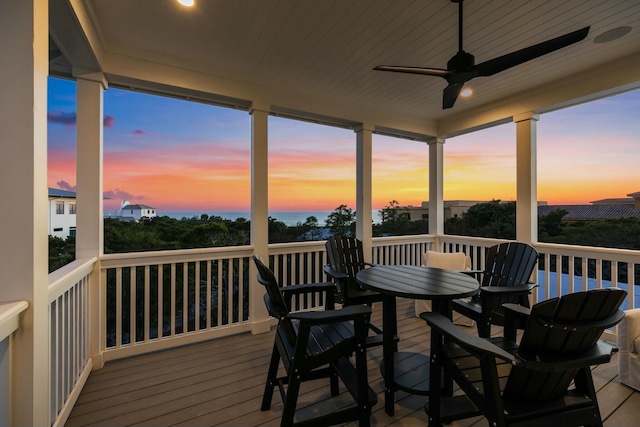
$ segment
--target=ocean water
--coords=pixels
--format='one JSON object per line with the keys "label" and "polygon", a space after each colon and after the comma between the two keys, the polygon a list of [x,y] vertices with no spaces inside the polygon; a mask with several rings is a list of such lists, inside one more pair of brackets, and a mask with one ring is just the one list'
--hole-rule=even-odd
{"label": "ocean water", "polygon": [[[304,223],[308,217],[315,216],[320,226],[324,226],[327,219],[332,211],[299,212],[297,211],[288,211],[286,212],[270,212],[269,215],[273,218],[284,223],[288,226],[294,226],[300,223]],[[249,212],[169,212],[157,211],[157,216],[168,216],[177,219],[197,217],[198,218],[205,213],[210,216],[216,216],[230,220],[235,220],[239,218],[245,218],[248,220],[250,216]],[[379,223],[380,219],[379,210],[373,210],[372,215],[373,223]]]}

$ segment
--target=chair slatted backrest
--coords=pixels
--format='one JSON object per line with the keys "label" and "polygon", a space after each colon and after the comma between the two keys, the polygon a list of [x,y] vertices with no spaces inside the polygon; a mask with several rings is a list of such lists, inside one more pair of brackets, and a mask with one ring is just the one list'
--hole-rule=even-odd
{"label": "chair slatted backrest", "polygon": [[[482,277],[482,286],[511,286],[524,285],[528,283],[538,261],[538,253],[533,247],[527,244],[519,242],[505,242],[489,248],[486,255],[484,271]],[[500,307],[506,303],[519,303],[519,297],[494,298],[493,307]]]}
{"label": "chair slatted backrest", "polygon": [[291,312],[282,293],[280,287],[274,274],[270,268],[265,265],[259,256],[253,255],[253,259],[258,270],[258,281],[266,288],[265,301],[269,314],[279,320],[278,328],[282,329],[288,342],[292,345],[295,345],[297,334],[291,320],[286,316]]}
{"label": "chair slatted backrest", "polygon": [[[581,354],[593,347],[606,328],[611,327],[620,321],[624,315],[619,308],[627,294],[624,290],[616,288],[607,288],[569,294],[559,298],[555,298],[541,302],[533,306],[518,349],[518,356],[526,360],[536,360],[553,363]],[[558,370],[558,372],[543,372],[530,370],[517,366],[512,369],[504,393],[504,399],[525,401],[536,400],[550,400],[562,396],[577,373],[577,369]]]}
{"label": "chair slatted backrest", "polygon": [[331,236],[326,243],[326,249],[329,264],[335,271],[349,275],[348,286],[355,286],[355,281],[356,273],[365,268],[364,255],[361,242],[356,238],[344,236]]}

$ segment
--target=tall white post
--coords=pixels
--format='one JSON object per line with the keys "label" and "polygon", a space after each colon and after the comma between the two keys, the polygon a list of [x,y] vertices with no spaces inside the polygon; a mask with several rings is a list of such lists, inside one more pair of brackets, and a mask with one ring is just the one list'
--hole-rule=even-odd
{"label": "tall white post", "polygon": [[372,144],[373,126],[368,124],[362,124],[362,127],[355,129],[357,137],[356,158],[356,237],[362,241],[364,256],[366,262],[372,262],[372,252]]}
{"label": "tall white post", "polygon": [[517,163],[517,189],[516,212],[516,240],[527,243],[534,243],[538,241],[537,188],[537,143],[536,126],[539,116],[531,112],[514,116],[514,121],[516,125]]}
{"label": "tall white post", "polygon": [[443,191],[443,147],[445,138],[428,138],[427,143],[429,147],[429,234],[436,235],[436,248],[440,251],[440,245],[439,241],[441,236],[444,235],[444,214]]}
{"label": "tall white post", "polygon": [[[103,91],[108,87],[103,73],[95,73],[82,70],[74,70],[77,82],[76,175],[76,192],[78,203],[76,218],[76,258],[100,257],[104,252],[103,245],[103,109]],[[93,369],[100,369],[103,365],[102,355],[105,343],[101,338],[101,331],[105,330],[104,320],[106,316],[102,311],[100,284],[100,269],[98,265],[91,274],[89,294],[89,312],[90,354],[93,360]]]}
{"label": "tall white post", "polygon": [[22,0],[18,1],[0,1],[0,26],[3,36],[0,48],[0,112],[0,198],[4,207],[0,224],[2,243],[0,247],[0,298],[3,302],[25,300],[30,304],[11,340],[11,384],[9,414],[3,414],[11,426],[48,426],[49,398],[49,378],[48,259],[47,125],[47,89],[49,40],[48,27],[48,0]]}
{"label": "tall white post", "polygon": [[[250,111],[252,118],[251,165],[251,242],[254,249],[254,253],[259,256],[267,263],[269,254],[268,249],[268,114],[271,106],[254,103]],[[250,291],[249,314],[252,327],[252,333],[255,334],[269,331],[270,327],[269,316],[263,301],[264,289],[257,281],[257,270],[252,260],[250,266]]]}

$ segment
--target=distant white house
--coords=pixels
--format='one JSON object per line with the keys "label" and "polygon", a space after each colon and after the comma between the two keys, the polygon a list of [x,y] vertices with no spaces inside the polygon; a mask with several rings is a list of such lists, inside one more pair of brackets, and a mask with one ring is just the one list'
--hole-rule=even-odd
{"label": "distant white house", "polygon": [[120,215],[122,219],[131,218],[136,221],[143,219],[149,219],[153,218],[157,216],[155,207],[153,207],[142,204],[129,204],[127,200],[123,201]]}
{"label": "distant white house", "polygon": [[48,231],[49,235],[65,239],[69,236],[75,236],[76,232],[76,193],[72,191],[68,191],[59,189],[48,188],[49,210],[49,224]]}

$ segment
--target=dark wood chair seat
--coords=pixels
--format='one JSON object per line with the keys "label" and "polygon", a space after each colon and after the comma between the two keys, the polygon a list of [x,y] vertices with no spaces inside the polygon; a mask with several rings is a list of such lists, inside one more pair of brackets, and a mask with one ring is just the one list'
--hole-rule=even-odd
{"label": "dark wood chair seat", "polygon": [[[280,287],[273,272],[255,255],[253,258],[258,270],[258,280],[266,289],[264,300],[270,315],[279,319],[265,387],[261,409],[266,410],[270,409],[274,388],[278,387],[284,404],[281,426],[326,425],[340,424],[357,420],[361,426],[369,426],[371,411],[377,400],[375,392],[368,386],[366,352],[367,319],[371,316],[371,309],[363,305],[356,305],[337,310],[333,309],[335,284],[328,282]],[[331,396],[339,395],[338,379],[342,381],[355,403],[347,408],[319,415],[313,419],[294,422],[298,395],[301,382],[329,377]],[[301,295],[319,293],[324,294],[326,310],[319,311],[291,312],[291,305],[294,299]],[[280,361],[284,367],[285,375],[278,376]],[[351,360],[354,354],[355,364]]]}
{"label": "dark wood chair seat", "polygon": [[[626,296],[626,291],[613,288],[576,293],[538,303],[530,309],[514,304],[505,305],[506,326],[503,338],[488,339],[470,335],[456,327],[445,317],[436,313],[425,313],[421,315],[432,329],[432,374],[430,378],[430,389],[441,391],[431,395],[425,408],[429,416],[429,426],[435,426],[483,414],[492,426],[602,426],[601,418],[590,368],[594,365],[609,362],[615,348],[599,339],[604,330],[617,324],[625,314],[618,308]],[[441,376],[433,373],[441,371],[459,385],[464,395],[452,396],[451,386],[441,383]],[[519,327],[525,328],[520,343],[516,344],[516,332]]]}

